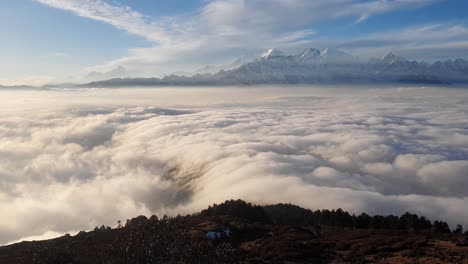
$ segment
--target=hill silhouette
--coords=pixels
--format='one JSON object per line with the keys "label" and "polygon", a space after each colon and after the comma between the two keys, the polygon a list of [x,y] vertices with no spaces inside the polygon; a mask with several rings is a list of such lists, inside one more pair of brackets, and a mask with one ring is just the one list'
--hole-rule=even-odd
{"label": "hill silhouette", "polygon": [[119,220],[117,228],[102,226],[88,232],[81,232],[74,236],[66,235],[60,238],[44,241],[24,242],[0,248],[0,263],[40,264],[45,263],[107,263],[111,264],[130,263],[404,263],[468,263],[468,234],[464,234],[461,225],[451,231],[448,224],[442,221],[430,221],[424,217],[408,213],[398,216],[371,216],[364,213],[357,216],[342,210],[318,210],[314,211],[290,204],[282,204],[263,206],[254,205],[241,200],[230,200],[218,205],[214,205],[198,213],[170,218],[166,216],[159,218],[154,215],[149,218],[141,216],[128,220],[123,225]]}

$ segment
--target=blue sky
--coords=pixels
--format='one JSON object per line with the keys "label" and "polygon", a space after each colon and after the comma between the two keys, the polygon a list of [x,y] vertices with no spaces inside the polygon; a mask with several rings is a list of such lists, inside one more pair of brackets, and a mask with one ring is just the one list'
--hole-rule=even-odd
{"label": "blue sky", "polygon": [[7,84],[87,81],[91,76],[105,78],[118,74],[127,77],[159,76],[179,71],[189,71],[208,64],[224,64],[246,54],[256,54],[267,48],[278,48],[292,53],[307,47],[337,47],[362,58],[377,57],[388,50],[392,50],[410,59],[431,60],[468,57],[468,23],[467,19],[468,1],[456,0],[230,0],[169,0],[165,1],[129,0],[16,0],[0,2],[0,27],[3,37],[0,43],[0,83]]}

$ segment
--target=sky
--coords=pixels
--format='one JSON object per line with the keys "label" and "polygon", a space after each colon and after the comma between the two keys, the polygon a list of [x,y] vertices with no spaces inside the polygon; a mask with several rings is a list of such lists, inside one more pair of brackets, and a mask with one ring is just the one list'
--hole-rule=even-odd
{"label": "sky", "polygon": [[231,62],[242,56],[260,54],[264,49],[277,48],[292,54],[310,46],[322,49],[329,47],[339,48],[361,58],[381,57],[386,51],[392,50],[408,59],[429,61],[468,57],[467,1],[457,0],[230,0],[170,0],[165,1],[127,0],[16,0],[0,2],[0,29],[3,34],[0,43],[0,84],[9,85],[25,84],[34,85],[65,82],[82,82],[97,78],[116,77],[158,77],[175,72],[192,71],[206,65],[219,65]]}

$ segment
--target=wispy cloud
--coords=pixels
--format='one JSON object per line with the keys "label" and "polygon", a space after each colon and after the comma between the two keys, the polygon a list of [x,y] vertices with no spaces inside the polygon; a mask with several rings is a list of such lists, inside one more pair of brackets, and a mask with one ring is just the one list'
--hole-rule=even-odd
{"label": "wispy cloud", "polygon": [[440,0],[377,0],[361,3],[356,3],[352,4],[349,8],[344,9],[341,14],[351,14],[359,16],[355,23],[362,22],[373,16],[375,16],[383,13],[387,13],[392,11],[410,8],[414,8],[430,4]]}
{"label": "wispy cloud", "polygon": [[51,7],[69,11],[74,13],[82,17],[104,22],[133,34],[143,37],[148,40],[155,42],[162,43],[169,40],[169,39],[165,32],[156,24],[141,14],[133,10],[127,6],[119,6],[110,4],[102,0],[34,0],[40,3],[47,5]]}
{"label": "wispy cloud", "polygon": [[425,42],[427,41],[444,41],[457,39],[464,38],[468,38],[468,28],[462,24],[427,24],[429,25],[416,26],[418,27],[413,26],[393,31],[389,31],[381,33],[376,34],[372,34],[362,39],[369,40],[394,41],[396,42],[401,41]]}

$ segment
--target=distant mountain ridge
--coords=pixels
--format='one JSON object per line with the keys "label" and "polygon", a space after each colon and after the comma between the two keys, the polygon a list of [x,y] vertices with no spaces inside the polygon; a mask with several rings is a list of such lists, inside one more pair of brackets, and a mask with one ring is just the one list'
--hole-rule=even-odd
{"label": "distant mountain ridge", "polygon": [[[381,58],[372,58],[366,61],[354,57],[347,53],[337,49],[328,48],[322,51],[315,48],[308,48],[297,54],[288,55],[276,49],[270,49],[258,56],[245,56],[231,63],[218,66],[208,65],[193,72],[179,72],[159,78],[133,78],[125,77],[125,68],[117,68],[112,74],[122,73],[122,77],[94,81],[82,84],[71,83],[55,84],[48,84],[38,87],[24,85],[8,86],[0,85],[0,89],[60,89],[64,87],[71,88],[102,88],[148,86],[201,86],[234,85],[256,85],[269,84],[273,85],[342,84],[395,84],[399,83],[414,84],[436,84],[453,85],[468,84],[468,61],[460,58],[452,60],[438,61],[432,63],[408,60],[390,51],[385,53]],[[105,76],[94,73],[96,78]]]}
{"label": "distant mountain ridge", "polygon": [[171,75],[160,78],[119,78],[85,84],[79,87],[108,87],[174,85],[244,85],[267,84],[324,84],[405,83],[438,84],[453,84],[468,83],[468,61],[461,59],[442,61],[431,63],[410,61],[391,52],[387,52],[379,59],[371,59],[365,62],[359,60],[341,50],[328,48],[322,51],[315,48],[309,48],[296,55],[288,55],[276,49],[269,49],[260,56],[252,60],[240,60],[228,70],[222,69],[215,73],[208,73],[209,69],[202,70],[191,76]]}
{"label": "distant mountain ridge", "polygon": [[33,86],[23,85],[14,85],[8,86],[0,85],[0,90],[7,90],[11,89],[13,90],[24,89],[22,90],[31,89],[35,88]]}

